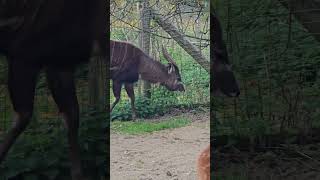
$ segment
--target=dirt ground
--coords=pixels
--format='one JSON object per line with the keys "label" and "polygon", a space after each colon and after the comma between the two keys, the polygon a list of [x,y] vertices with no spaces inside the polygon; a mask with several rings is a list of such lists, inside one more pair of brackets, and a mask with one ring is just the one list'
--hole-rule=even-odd
{"label": "dirt ground", "polygon": [[[197,157],[203,148],[204,149],[210,141],[209,122],[209,112],[207,113],[184,113],[183,116],[185,116],[192,120],[192,123],[185,127],[155,132],[150,134],[138,135],[126,135],[114,132],[111,132],[111,173],[111,180],[196,180],[196,163]],[[167,119],[169,115],[156,120]]]}
{"label": "dirt ground", "polygon": [[235,148],[230,148],[215,150],[213,155],[216,163],[213,164],[215,174],[217,175],[216,179],[237,179],[260,180],[320,180],[320,143],[314,143],[316,144],[302,145],[292,145],[288,147],[284,145],[267,149],[265,151],[255,152],[241,151]]}

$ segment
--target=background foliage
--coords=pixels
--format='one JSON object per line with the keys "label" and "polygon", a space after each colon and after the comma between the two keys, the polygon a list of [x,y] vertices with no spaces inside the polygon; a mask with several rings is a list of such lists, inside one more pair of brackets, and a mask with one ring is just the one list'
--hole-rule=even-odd
{"label": "background foliage", "polygon": [[283,134],[292,133],[298,135],[303,135],[310,134],[314,128],[319,128],[320,113],[319,109],[320,105],[319,87],[320,45],[314,38],[293,16],[291,21],[288,12],[278,1],[270,0],[263,1],[236,0],[232,1],[218,1],[216,4],[216,9],[223,25],[225,37],[233,67],[241,86],[241,95],[239,99],[215,98],[213,106],[216,121],[212,127],[212,133],[216,135],[229,135],[239,137],[248,137],[256,140],[263,144],[267,143],[266,139],[261,138],[266,135],[275,134]]}
{"label": "background foliage", "polygon": [[[186,92],[171,92],[162,87],[153,85],[151,91],[152,97],[148,100],[142,96],[142,87],[138,83],[135,88],[136,96],[137,116],[143,118],[150,117],[157,114],[161,115],[173,107],[190,107],[209,104],[209,74],[203,69],[157,24],[151,20],[151,47],[150,54],[154,59],[159,60],[163,63],[167,63],[163,57],[161,51],[161,46],[165,45],[171,55],[179,66],[182,80],[185,85]],[[207,1],[201,1],[199,5],[194,1],[150,1],[150,6],[160,12],[163,17],[179,29],[195,46],[199,48],[204,55],[209,59],[209,10]],[[141,33],[140,23],[139,2],[123,1],[113,1],[111,5],[111,39],[126,41],[140,47],[140,31]],[[112,113],[112,120],[127,120],[131,118],[131,111],[130,102],[124,90],[121,97],[122,101],[117,105]],[[114,97],[111,92],[110,99],[110,103],[114,102]]]}
{"label": "background foliage", "polygon": [[[18,140],[4,162],[0,166],[0,179],[42,179],[70,179],[69,171],[70,167],[66,137],[66,132],[62,120],[59,116],[57,108],[47,87],[46,79],[42,71],[37,85],[33,118],[28,128]],[[151,51],[150,55],[156,59],[165,62],[159,50],[162,44],[166,45],[169,52],[174,58],[179,66],[186,89],[185,93],[170,92],[162,87],[153,86],[151,99],[146,99],[141,96],[141,90],[137,84],[136,88],[138,116],[144,118],[165,114],[171,107],[191,107],[209,104],[209,75],[180,47],[152,20]],[[105,112],[94,112],[89,106],[88,65],[84,64],[77,69],[76,75],[77,92],[81,113],[80,141],[83,159],[87,175],[95,180],[107,175],[107,150],[104,146],[106,142],[106,129],[109,129]],[[150,5],[157,10],[177,27],[195,45],[200,49],[205,56],[209,57],[209,17],[207,1],[201,2],[201,6],[195,1],[164,1],[150,1]],[[139,47],[140,20],[139,3],[134,1],[113,0],[111,4],[111,24],[112,39],[128,41]],[[12,109],[7,90],[7,64],[4,58],[0,56],[0,142],[11,125]],[[128,98],[123,93],[121,102],[117,107],[112,115],[113,119],[127,120],[131,118]],[[110,100],[113,101],[113,95]]]}

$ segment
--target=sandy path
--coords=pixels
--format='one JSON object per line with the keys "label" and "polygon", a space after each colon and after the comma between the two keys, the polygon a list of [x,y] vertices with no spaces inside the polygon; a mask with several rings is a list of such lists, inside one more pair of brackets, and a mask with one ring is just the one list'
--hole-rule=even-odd
{"label": "sandy path", "polygon": [[209,142],[209,113],[195,115],[187,113],[184,116],[191,118],[193,122],[188,126],[180,128],[155,132],[151,134],[139,135],[126,135],[113,132],[111,134],[111,180],[192,180],[196,180],[196,159],[201,150],[205,148]]}

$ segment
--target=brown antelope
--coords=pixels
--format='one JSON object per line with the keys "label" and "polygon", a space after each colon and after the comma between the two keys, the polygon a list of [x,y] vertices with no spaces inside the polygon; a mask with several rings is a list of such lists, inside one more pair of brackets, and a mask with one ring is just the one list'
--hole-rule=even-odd
{"label": "brown antelope", "polygon": [[52,1],[10,0],[0,1],[0,52],[7,57],[8,63],[8,87],[13,108],[15,112],[13,119],[13,125],[3,140],[0,145],[0,162],[3,161],[10,148],[29,123],[33,112],[35,89],[38,74],[41,69],[45,67],[47,74],[47,80],[54,99],[60,111],[64,118],[68,132],[68,139],[70,148],[69,153],[71,164],[71,172],[73,180],[80,180],[84,179],[82,170],[78,140],[79,110],[73,74],[76,65],[89,60],[94,42],[99,40],[99,49],[105,49],[106,44],[101,41],[105,36],[104,32],[107,24],[107,15],[105,12],[107,8],[107,1],[103,0],[56,0]]}
{"label": "brown antelope", "polygon": [[111,40],[110,41],[111,73],[111,78],[113,82],[112,86],[115,100],[111,107],[110,111],[111,113],[113,109],[120,100],[121,90],[123,83],[127,93],[131,100],[132,116],[133,120],[136,117],[134,87],[133,84],[138,81],[140,75],[142,79],[151,83],[159,83],[164,86],[171,91],[184,91],[184,86],[182,82],[178,67],[171,56],[170,56],[165,48],[162,48],[163,53],[164,57],[168,60],[169,64],[166,66],[155,60],[146,54],[140,49],[130,43]]}
{"label": "brown antelope", "polygon": [[[240,90],[237,82],[228,59],[228,55],[227,50],[222,38],[222,29],[219,21],[215,14],[211,11],[211,23],[213,27],[213,30],[211,34],[211,38],[213,41],[213,63],[211,63],[211,66],[213,78],[213,83],[211,91],[212,95],[218,95],[223,94],[229,97],[236,97],[240,95]],[[210,145],[208,145],[200,154],[198,158],[197,165],[198,180],[210,180]]]}

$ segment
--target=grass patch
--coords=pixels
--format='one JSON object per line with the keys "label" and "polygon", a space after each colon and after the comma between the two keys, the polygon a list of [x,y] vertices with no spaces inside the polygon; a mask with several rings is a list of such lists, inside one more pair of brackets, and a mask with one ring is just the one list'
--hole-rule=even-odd
{"label": "grass patch", "polygon": [[141,121],[136,122],[128,121],[113,121],[111,124],[111,129],[122,133],[131,134],[140,134],[149,133],[162,130],[167,129],[177,128],[185,126],[191,123],[191,120],[189,119],[184,118],[180,117],[181,118],[174,118],[159,122]]}

